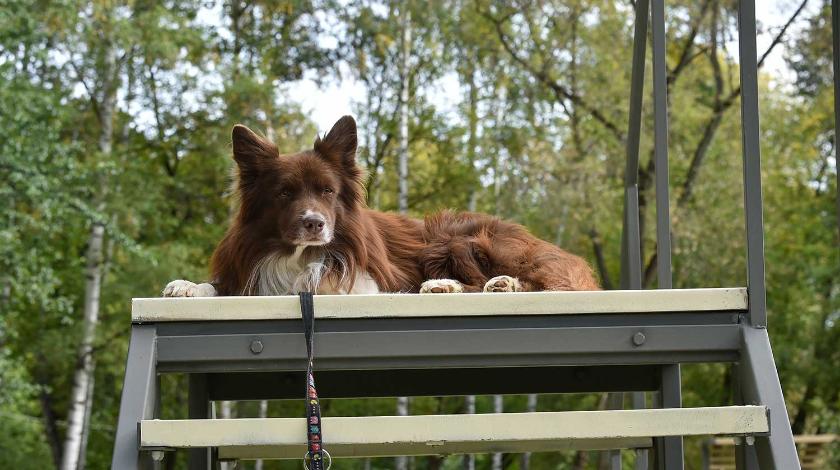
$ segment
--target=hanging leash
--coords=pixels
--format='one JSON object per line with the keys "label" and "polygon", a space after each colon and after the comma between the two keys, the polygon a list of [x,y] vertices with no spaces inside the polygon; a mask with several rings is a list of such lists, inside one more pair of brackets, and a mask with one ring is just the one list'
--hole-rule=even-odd
{"label": "hanging leash", "polygon": [[[328,470],[331,466],[331,458],[329,454],[322,446],[322,427],[319,398],[315,386],[313,371],[314,343],[314,311],[313,294],[309,292],[301,292],[299,295],[308,357],[306,377],[306,410],[308,451],[304,456],[303,466],[305,470]],[[325,456],[327,461],[326,466],[324,460]]]}

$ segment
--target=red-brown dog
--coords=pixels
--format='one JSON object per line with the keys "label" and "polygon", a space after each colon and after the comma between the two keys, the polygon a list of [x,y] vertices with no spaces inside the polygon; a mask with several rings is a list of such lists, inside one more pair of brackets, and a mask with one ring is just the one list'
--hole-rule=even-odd
{"label": "red-brown dog", "polygon": [[280,155],[275,145],[240,124],[233,128],[233,155],[238,167],[237,192],[240,204],[234,220],[212,257],[212,281],[203,285],[181,280],[170,282],[163,291],[164,296],[262,295],[285,295],[307,290],[319,293],[342,293],[414,292],[427,293],[536,291],[547,290],[596,290],[600,289],[586,261],[530,234],[524,227],[485,214],[444,212],[420,220],[369,209],[365,202],[362,173],[355,161],[358,134],[352,116],[341,117],[324,139],[316,139],[313,149],[291,155]]}

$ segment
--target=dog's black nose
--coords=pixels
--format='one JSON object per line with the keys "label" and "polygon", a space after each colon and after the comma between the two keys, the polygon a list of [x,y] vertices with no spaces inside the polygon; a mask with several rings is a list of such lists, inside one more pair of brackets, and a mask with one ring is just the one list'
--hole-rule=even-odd
{"label": "dog's black nose", "polygon": [[324,217],[318,214],[313,214],[305,216],[302,220],[302,223],[305,230],[311,234],[316,235],[322,231],[326,222]]}

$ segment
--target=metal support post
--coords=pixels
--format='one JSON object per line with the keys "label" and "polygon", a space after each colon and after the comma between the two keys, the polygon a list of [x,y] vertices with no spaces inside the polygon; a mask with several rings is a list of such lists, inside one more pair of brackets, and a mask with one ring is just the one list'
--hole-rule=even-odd
{"label": "metal support post", "polygon": [[748,277],[747,282],[749,293],[749,319],[752,326],[763,327],[767,326],[765,279],[763,228],[759,133],[759,108],[758,97],[755,6],[754,0],[740,0],[738,15],[740,76],[742,90],[741,97],[741,110],[745,208],[746,220]]}
{"label": "metal support post", "polygon": [[[211,403],[209,399],[209,395],[208,379],[206,374],[190,374],[189,379],[188,400],[189,404],[188,415],[189,419],[210,419],[211,415]],[[189,449],[188,464],[189,470],[208,470],[210,467],[210,450],[205,448]]]}
{"label": "metal support post", "polygon": [[768,335],[766,329],[755,328],[745,324],[742,330],[742,351],[738,371],[741,395],[746,404],[760,404],[768,407],[770,415],[770,436],[757,436],[754,446],[762,469],[795,470],[800,469],[800,465],[773,356]]}
{"label": "metal support post", "polygon": [[119,415],[112,460],[112,470],[149,469],[155,468],[152,456],[138,451],[138,424],[140,420],[154,418],[158,400],[158,382],[156,370],[155,343],[156,331],[155,325],[133,325],[132,327]]}

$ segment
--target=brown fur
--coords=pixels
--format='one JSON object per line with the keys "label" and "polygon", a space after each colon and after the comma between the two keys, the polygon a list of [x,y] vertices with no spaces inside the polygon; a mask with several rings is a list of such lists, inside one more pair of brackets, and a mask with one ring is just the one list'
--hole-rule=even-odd
{"label": "brown fur", "polygon": [[[305,210],[316,210],[324,215],[334,230],[334,239],[325,245],[305,248],[307,252],[345,260],[348,273],[366,270],[384,292],[418,292],[423,280],[446,278],[459,280],[468,292],[479,292],[490,278],[500,275],[518,277],[524,290],[595,290],[599,287],[588,264],[582,259],[531,235],[524,227],[483,214],[444,212],[419,220],[396,214],[374,211],[365,206],[361,171],[354,162],[357,142],[355,121],[345,115],[323,139],[317,139],[312,150],[281,156],[275,145],[242,126],[235,126],[232,136],[234,155],[238,168],[236,189],[241,204],[225,236],[214,252],[211,263],[212,279],[220,295],[250,295],[256,292],[246,287],[258,262],[271,253],[290,255],[295,251],[301,216]],[[340,273],[327,271],[326,276],[337,280]],[[353,275],[344,280],[348,289],[352,287]]]}

